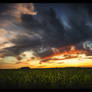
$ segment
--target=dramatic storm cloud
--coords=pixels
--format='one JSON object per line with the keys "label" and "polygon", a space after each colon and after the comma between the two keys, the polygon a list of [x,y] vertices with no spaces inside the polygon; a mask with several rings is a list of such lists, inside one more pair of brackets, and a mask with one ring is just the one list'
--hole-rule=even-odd
{"label": "dramatic storm cloud", "polygon": [[[79,46],[76,48],[86,49],[87,46],[91,48],[92,42],[91,44],[92,34],[92,15],[91,11],[92,9],[92,5],[90,4],[49,4],[51,3],[43,4],[38,3],[40,4],[34,3],[36,4],[28,3],[10,3],[12,4],[7,3],[5,4],[0,4],[0,48],[0,56],[5,63],[18,63],[18,59],[20,58],[17,59],[18,56],[21,56],[21,53],[26,53],[27,56],[20,57],[23,59],[23,60],[27,58],[28,59],[32,56],[32,57],[37,56],[41,57],[50,55],[56,51],[56,48],[59,48],[65,46],[77,44],[76,46]],[[30,54],[34,51],[34,55]],[[86,42],[88,42],[87,45],[86,44],[85,46]]]}

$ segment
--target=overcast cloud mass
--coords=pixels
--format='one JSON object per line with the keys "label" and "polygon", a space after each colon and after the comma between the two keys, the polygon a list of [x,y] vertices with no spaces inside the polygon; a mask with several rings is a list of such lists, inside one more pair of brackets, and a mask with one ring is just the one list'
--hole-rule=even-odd
{"label": "overcast cloud mass", "polygon": [[[17,63],[19,62],[17,58],[16,57],[27,51],[31,51],[35,53],[33,54],[40,57],[51,55],[49,54],[53,54],[53,48],[56,48],[63,47],[76,44],[76,48],[81,49],[86,49],[91,51],[92,45],[92,11],[91,13],[92,8],[92,4],[59,4],[51,3],[53,4],[48,3],[46,4],[34,3],[36,4],[28,3],[7,3],[5,4],[0,4],[0,57],[3,58],[3,61],[0,61],[0,64],[5,63]],[[28,60],[28,56],[24,58],[23,59],[27,58]],[[13,60],[12,62],[11,60],[11,56]],[[30,59],[30,55],[31,55],[30,53],[29,57]]]}

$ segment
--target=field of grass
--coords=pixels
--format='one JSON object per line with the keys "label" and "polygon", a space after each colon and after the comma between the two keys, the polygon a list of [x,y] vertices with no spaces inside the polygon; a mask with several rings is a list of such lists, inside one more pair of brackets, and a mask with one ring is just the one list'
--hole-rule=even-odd
{"label": "field of grass", "polygon": [[50,89],[54,89],[54,88],[56,89],[61,88],[59,89],[64,88],[62,89],[71,88],[92,88],[92,67],[90,70],[90,68],[85,69],[81,68],[64,68],[48,69],[29,69],[23,68],[25,69],[17,69],[19,70],[15,69],[9,70],[10,69],[6,70],[0,70],[0,89],[3,88],[7,88],[11,89],[16,88],[16,89],[20,88],[27,89],[25,88],[40,89],[44,89],[42,88]]}

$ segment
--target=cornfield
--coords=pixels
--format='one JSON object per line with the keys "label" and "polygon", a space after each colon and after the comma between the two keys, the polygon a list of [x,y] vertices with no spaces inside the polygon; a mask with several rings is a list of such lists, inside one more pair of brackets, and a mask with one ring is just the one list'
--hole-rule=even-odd
{"label": "cornfield", "polygon": [[0,72],[0,89],[20,89],[18,88],[27,89],[65,89],[69,88],[72,89],[76,88],[78,89],[83,88],[87,89],[85,88],[92,88],[92,68],[62,68],[46,69],[28,69],[24,68],[26,69],[11,69],[5,70],[7,69],[1,69]]}

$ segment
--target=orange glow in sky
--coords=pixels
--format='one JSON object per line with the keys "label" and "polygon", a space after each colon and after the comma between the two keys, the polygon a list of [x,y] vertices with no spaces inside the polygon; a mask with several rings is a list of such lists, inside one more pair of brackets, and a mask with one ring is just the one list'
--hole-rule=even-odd
{"label": "orange glow in sky", "polygon": [[[20,62],[16,64],[2,64],[1,63],[0,68],[4,69],[2,68],[18,68],[25,67],[29,67],[34,69],[35,68],[51,68],[66,67],[92,67],[92,56],[88,56],[87,53],[87,51],[81,50],[76,50],[74,46],[71,46],[70,50],[68,51],[64,51],[57,54],[56,53],[50,56],[41,58],[39,57],[34,57],[34,59],[32,54],[29,59],[25,60],[24,58],[24,60],[20,60]],[[28,53],[27,51],[27,55],[29,55]]]}

